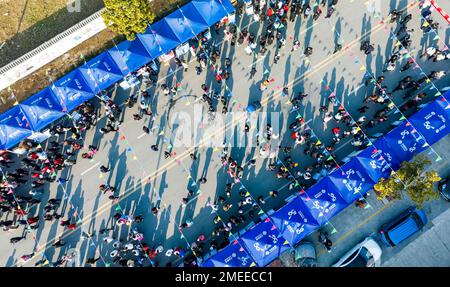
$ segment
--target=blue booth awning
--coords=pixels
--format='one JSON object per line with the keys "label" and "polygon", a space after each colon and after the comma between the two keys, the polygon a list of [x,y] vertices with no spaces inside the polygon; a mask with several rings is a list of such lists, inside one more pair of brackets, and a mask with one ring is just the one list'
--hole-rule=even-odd
{"label": "blue booth awning", "polygon": [[253,260],[250,256],[240,244],[235,240],[229,245],[224,248],[201,264],[204,267],[251,267],[256,266]]}
{"label": "blue booth awning", "polygon": [[373,182],[377,183],[382,177],[387,178],[391,175],[392,169],[388,161],[384,159],[379,150],[377,150],[373,145],[368,147],[354,158],[355,162],[353,163],[361,170],[365,170]]}
{"label": "blue booth awning", "polygon": [[282,253],[290,248],[289,243],[280,233],[277,229],[275,225],[273,225],[269,218],[267,218],[251,228],[238,239],[239,242],[251,256],[257,265],[261,267],[270,263],[282,254]]}
{"label": "blue booth awning", "polygon": [[[397,161],[404,162],[402,161],[407,161],[413,158],[414,154],[422,152],[427,146],[425,139],[418,133],[416,129],[411,126],[408,121],[403,121],[400,125],[383,137],[384,144],[383,145],[384,149],[389,151],[390,154],[393,154]],[[376,143],[375,148],[380,149]]]}
{"label": "blue booth awning", "polygon": [[33,131],[39,131],[43,128],[65,115],[67,110],[60,98],[55,95],[50,88],[45,88],[45,89],[34,95],[21,103],[20,102],[20,106],[24,112],[30,124]]}
{"label": "blue booth awning", "polygon": [[304,203],[299,197],[295,197],[294,199],[277,211],[270,215],[271,220],[281,233],[284,238],[289,241],[290,245],[293,246],[313,231],[317,229],[320,225],[313,216],[308,208]]}
{"label": "blue booth awning", "polygon": [[450,131],[450,121],[449,115],[450,105],[444,96],[428,104],[423,108],[419,111],[410,117],[409,120],[414,128],[415,128],[425,137],[428,144],[431,145],[438,141],[442,136],[448,134]]}
{"label": "blue booth awning", "polygon": [[360,198],[369,191],[373,187],[374,183],[368,174],[355,163],[357,159],[353,159],[330,174],[328,177],[331,181],[336,186],[337,190],[343,199],[349,204]]}
{"label": "blue booth awning", "polygon": [[135,71],[151,61],[152,61],[152,57],[138,37],[138,38],[133,41],[125,41],[114,47],[109,50],[108,51],[111,56],[120,68],[123,74],[127,74]]}
{"label": "blue booth awning", "polygon": [[194,0],[190,2],[202,16],[209,26],[213,25],[224,17],[234,12],[234,8],[230,1],[212,0]]}
{"label": "blue booth awning", "polygon": [[8,149],[15,146],[24,139],[31,135],[32,133],[31,127],[27,120],[27,118],[21,108],[17,105],[12,108],[4,113],[0,115],[0,149]]}
{"label": "blue booth awning", "polygon": [[[181,43],[183,43],[193,38],[198,34],[207,29],[210,26],[192,19],[196,18],[187,18],[188,13],[183,12],[177,9],[176,11],[169,15],[164,19],[167,23],[172,29],[172,30],[177,36]],[[192,11],[196,11],[195,9],[191,9]],[[200,20],[203,18],[197,18]]]}
{"label": "blue booth awning", "polygon": [[84,78],[89,80],[88,83],[91,89],[97,93],[102,91],[106,89],[115,83],[121,81],[127,73],[126,69],[124,70],[121,69],[108,52],[104,52],[91,60],[84,65],[78,68],[82,74],[83,74]]}
{"label": "blue booth awning", "polygon": [[94,97],[95,94],[81,72],[77,69],[67,75],[56,81],[51,87],[53,92],[64,104],[69,112],[86,101]]}
{"label": "blue booth awning", "polygon": [[326,223],[336,214],[343,209],[348,205],[344,199],[339,195],[338,189],[331,180],[327,176],[307,190],[306,192],[299,195],[302,200],[309,209],[312,215],[320,225]]}
{"label": "blue booth awning", "polygon": [[156,58],[164,54],[179,45],[179,42],[162,36],[152,29],[153,27],[147,29],[147,31],[143,34],[138,34],[137,37],[142,43],[146,49],[149,54],[154,58]]}

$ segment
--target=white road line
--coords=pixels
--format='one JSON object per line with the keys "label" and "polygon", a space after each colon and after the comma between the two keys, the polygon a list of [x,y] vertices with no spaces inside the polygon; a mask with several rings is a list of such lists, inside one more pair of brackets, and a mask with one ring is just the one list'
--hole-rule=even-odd
{"label": "white road line", "polygon": [[344,143],[343,143],[337,148],[333,151],[335,153],[341,149],[343,148],[350,143],[351,143],[352,139],[351,138],[349,139]]}
{"label": "white road line", "polygon": [[142,133],[141,135],[136,138],[139,139],[140,139],[146,135],[148,133]]}
{"label": "white road line", "polygon": [[306,125],[312,121],[312,119],[310,119],[304,123],[299,127],[294,130],[294,131],[298,131]]}
{"label": "white road line", "polygon": [[265,56],[261,58],[253,63],[247,66],[249,67],[249,68],[255,65],[261,61],[264,61],[262,60],[266,59],[267,55],[265,55]]}
{"label": "white road line", "polygon": [[300,128],[301,128],[306,125],[312,121],[312,119],[309,119],[308,121],[302,124]]}
{"label": "white road line", "polygon": [[82,176],[90,171],[100,164],[100,162],[97,162],[97,163],[89,168],[83,172],[81,173],[81,177]]}
{"label": "white road line", "polygon": [[356,92],[361,88],[365,86],[365,84],[362,84],[358,86],[351,91],[352,92],[347,93],[347,97],[348,96],[352,94],[355,93],[355,97],[356,96]]}

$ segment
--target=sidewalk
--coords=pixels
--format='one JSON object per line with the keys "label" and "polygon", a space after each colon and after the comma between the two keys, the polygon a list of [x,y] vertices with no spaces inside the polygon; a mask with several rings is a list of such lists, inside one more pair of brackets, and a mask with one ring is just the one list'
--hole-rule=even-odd
{"label": "sidewalk", "polygon": [[[413,267],[450,267],[450,209],[448,209],[432,221],[433,227],[420,234],[418,238],[405,247],[402,251],[397,253],[396,256],[382,263],[382,267],[392,267],[396,266]],[[450,202],[446,205],[450,206]]]}

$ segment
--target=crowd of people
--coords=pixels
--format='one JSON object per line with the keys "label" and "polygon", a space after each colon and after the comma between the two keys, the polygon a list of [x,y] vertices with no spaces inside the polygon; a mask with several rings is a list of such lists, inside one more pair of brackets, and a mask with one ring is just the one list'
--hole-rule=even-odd
{"label": "crowd of people", "polygon": [[[389,112],[396,107],[389,104],[391,99],[401,96],[407,102],[399,108],[403,112],[417,109],[427,96],[425,92],[419,92],[429,81],[439,79],[446,75],[446,71],[436,70],[415,79],[411,76],[404,76],[392,90],[385,85],[385,80],[389,73],[403,73],[415,67],[414,59],[410,59],[401,66],[401,50],[410,48],[413,29],[407,29],[412,15],[393,9],[389,15],[391,24],[397,24],[395,34],[401,45],[395,46],[381,74],[374,77],[370,75],[364,79],[368,92],[363,105],[357,108],[359,115],[353,118],[333,93],[319,109],[324,123],[333,126],[330,144],[319,142],[311,129],[304,129],[305,119],[298,115],[289,124],[291,144],[279,147],[280,153],[267,165],[277,179],[289,181],[289,190],[305,190],[324,174],[330,172],[339,163],[334,152],[345,138],[351,138],[351,144],[357,149],[364,149],[370,142],[365,133],[380,123],[386,122],[395,114]],[[95,104],[87,102],[78,107],[65,121],[54,125],[49,129],[50,135],[45,148],[35,141],[27,140],[20,144],[21,155],[0,150],[0,160],[2,175],[0,182],[0,202],[1,214],[14,213],[16,220],[1,219],[0,224],[5,232],[24,227],[23,235],[10,238],[11,245],[23,240],[46,222],[58,221],[60,225],[69,230],[76,229],[81,225],[73,211],[68,218],[59,211],[63,198],[51,198],[45,202],[41,202],[42,195],[48,192],[47,184],[53,183],[64,186],[69,180],[58,175],[63,169],[75,164],[80,153],[82,159],[93,159],[99,148],[93,145],[85,146],[84,139],[86,132],[96,127],[100,116],[106,116],[106,124],[98,129],[103,134],[119,131],[123,109],[107,96],[102,95]],[[98,238],[108,246],[109,253],[103,256],[88,257],[85,263],[94,265],[101,259],[107,264],[115,264],[119,266],[159,266],[157,258],[164,256],[170,259],[167,267],[181,259],[185,265],[197,265],[197,259],[202,258],[211,251],[218,250],[228,245],[232,234],[252,221],[257,222],[262,208],[270,199],[279,196],[279,190],[267,190],[267,196],[253,197],[241,182],[244,171],[257,165],[255,158],[241,165],[231,155],[232,150],[224,146],[221,156],[223,166],[230,178],[215,201],[208,204],[214,217],[215,227],[210,235],[201,234],[187,246],[171,246],[147,241],[139,230],[144,219],[143,215],[132,216],[120,209],[113,217],[113,226],[98,231]],[[245,28],[241,30],[234,24],[216,24],[213,29],[217,35],[224,34],[224,38],[233,47],[245,46],[246,54],[263,57],[269,49],[275,49],[274,64],[278,63],[281,57],[281,51],[286,45],[286,27],[298,17],[311,18],[315,21],[332,17],[338,6],[338,0],[322,1],[316,7],[308,0],[281,0],[265,1],[253,2],[255,17],[264,28],[259,36]],[[232,75],[232,59],[221,56],[220,50],[214,46],[205,33],[197,37],[195,72],[200,75],[213,64],[215,81],[211,85],[201,84],[202,93],[201,100],[206,105],[211,116],[218,110],[219,102],[224,115],[230,111],[230,98],[225,91],[226,83]],[[132,117],[136,121],[143,121],[145,116],[150,118],[150,125],[143,125],[144,132],[151,133],[156,119],[150,104],[151,96],[146,89],[130,96],[125,103],[127,108],[132,109],[139,100],[139,107]],[[178,86],[157,85],[157,72],[149,66],[145,66],[138,72],[146,87],[158,89],[172,101],[178,96]],[[263,139],[257,138],[257,145],[264,153],[273,144],[277,144],[279,135],[274,134],[271,125],[266,125]],[[431,45],[422,56],[429,62],[447,61],[450,57],[449,53]],[[299,110],[308,95],[303,91],[290,92],[287,86],[281,92],[290,98],[293,112]],[[115,203],[120,201],[120,191],[107,182],[99,184],[99,191]],[[431,19],[431,13],[425,9],[421,16],[429,23],[420,27],[424,33],[439,29],[438,23]],[[50,262],[45,258],[37,262],[36,266],[64,266],[74,255],[66,254],[55,262]],[[115,228],[124,224],[130,229],[126,238],[115,238],[112,234]],[[313,160],[314,164],[303,168],[293,158],[302,153]],[[191,188],[181,200],[181,205],[186,206],[197,194],[197,189]],[[366,56],[374,52],[374,44],[363,40],[360,49]],[[332,244],[325,231],[319,234],[319,240],[330,251]],[[186,71],[190,68],[186,59],[175,58],[176,65]],[[261,92],[274,80],[264,74],[261,83]],[[178,224],[180,232],[194,224],[192,218]],[[299,39],[293,39],[292,53],[298,53],[301,44]],[[101,173],[111,173],[111,168],[105,163],[98,168]],[[305,57],[311,56],[315,48],[308,46],[302,51]],[[52,244],[52,248],[60,248],[66,244],[60,238]],[[35,252],[21,256],[21,261],[26,262],[34,256]],[[207,177],[202,177],[193,185],[197,187],[207,182]],[[159,202],[150,209],[156,217],[160,209]],[[83,232],[83,239],[92,240],[94,235]],[[251,78],[255,77],[257,70],[253,65],[249,74]],[[365,198],[361,198],[356,205],[362,208],[365,204]],[[173,155],[169,148],[164,153],[166,160]],[[341,51],[342,45],[335,44],[334,53]],[[237,6],[237,15],[243,14],[243,6]],[[248,133],[252,127],[246,121],[244,129]],[[161,145],[153,144],[150,149],[158,151]],[[190,154],[192,161],[198,160],[195,152]],[[373,116],[367,113],[376,110]]]}

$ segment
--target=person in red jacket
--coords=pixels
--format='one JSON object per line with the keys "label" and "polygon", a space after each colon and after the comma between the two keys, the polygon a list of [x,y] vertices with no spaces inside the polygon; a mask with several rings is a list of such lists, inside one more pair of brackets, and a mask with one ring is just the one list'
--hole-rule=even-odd
{"label": "person in red jacket", "polygon": [[76,223],[71,224],[67,225],[67,228],[71,230],[77,229],[76,228]]}
{"label": "person in red jacket", "polygon": [[340,128],[338,127],[336,127],[332,129],[332,131],[335,136],[335,137],[339,137],[340,132]]}
{"label": "person in red jacket", "polygon": [[29,223],[30,225],[38,222],[39,221],[39,217],[37,216],[35,217],[27,218],[28,225]]}

